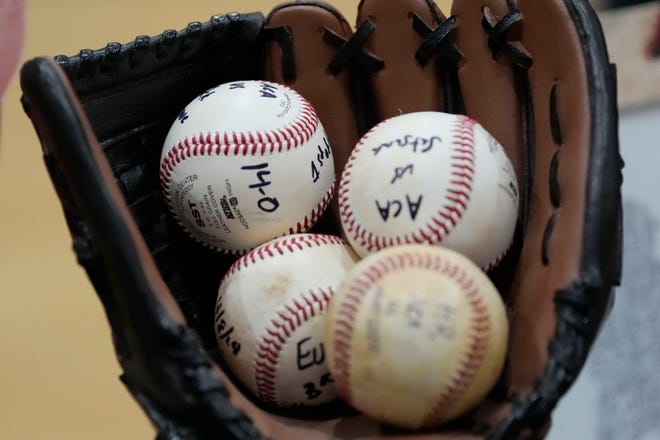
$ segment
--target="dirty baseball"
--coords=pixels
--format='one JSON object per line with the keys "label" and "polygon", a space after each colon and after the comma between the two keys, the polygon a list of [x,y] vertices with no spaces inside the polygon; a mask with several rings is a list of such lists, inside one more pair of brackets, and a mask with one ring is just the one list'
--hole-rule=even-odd
{"label": "dirty baseball", "polygon": [[507,348],[508,324],[505,308],[497,290],[479,267],[458,252],[437,246],[414,244],[393,247],[371,254],[354,266],[332,300],[326,316],[324,339],[330,368],[340,397],[360,411],[384,422],[409,428],[431,427],[458,417],[482,400],[501,374]]}
{"label": "dirty baseball", "polygon": [[271,407],[313,407],[329,402],[336,398],[334,383],[327,366],[323,337],[323,317],[329,301],[357,257],[344,240],[334,236],[308,233],[281,237],[259,246],[236,261],[222,280],[217,299],[215,314],[215,330],[219,349],[228,366],[235,375],[260,402]]}

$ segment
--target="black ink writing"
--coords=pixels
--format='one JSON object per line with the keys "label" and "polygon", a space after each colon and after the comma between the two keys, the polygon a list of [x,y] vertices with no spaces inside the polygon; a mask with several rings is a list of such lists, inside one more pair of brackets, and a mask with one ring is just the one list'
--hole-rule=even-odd
{"label": "black ink writing", "polygon": [[303,385],[306,394],[309,400],[311,400],[315,399],[319,396],[320,396],[322,392],[316,388],[315,384],[312,382],[308,382]]}
{"label": "black ink writing", "polygon": [[393,184],[398,180],[402,178],[406,173],[413,174],[413,164],[409,164],[404,167],[396,167],[394,171],[394,176],[391,181],[391,184]]}
{"label": "black ink writing", "polygon": [[203,101],[210,96],[215,93],[215,89],[209,89],[205,91],[198,97],[198,99],[201,103]]}
{"label": "black ink writing", "polygon": [[334,381],[332,378],[332,377],[331,373],[328,372],[321,376],[321,378],[319,382],[321,386],[324,386],[330,383],[333,383]]}
{"label": "black ink writing", "polygon": [[319,343],[318,347],[314,347],[311,349],[304,347],[307,342],[310,341],[311,337],[305,337],[297,343],[297,365],[299,370],[303,370],[323,363],[325,358],[323,344]]}
{"label": "black ink writing", "polygon": [[[382,203],[377,200],[375,202],[378,210],[383,220],[386,221],[391,218],[395,218],[399,216],[403,210],[404,204],[401,200],[396,199]],[[408,209],[409,214],[412,220],[415,220],[424,196],[420,195],[415,201],[407,194],[405,198],[405,205]]]}
{"label": "black ink writing", "polygon": [[425,153],[431,150],[436,142],[442,142],[441,138],[437,136],[433,136],[429,138],[413,136],[413,135],[408,134],[400,138],[395,139],[389,142],[382,143],[376,147],[372,149],[374,156],[379,154],[384,149],[388,149],[393,147],[406,148],[410,148],[413,153]]}
{"label": "black ink writing", "polygon": [[316,160],[311,160],[311,167],[312,179],[313,183],[317,182],[320,177],[320,171],[319,169],[323,167],[324,161],[330,158],[331,152],[330,146],[326,138],[323,139],[325,146],[317,145],[318,151],[316,155]]}
{"label": "black ink writing", "polygon": [[189,116],[185,110],[182,110],[177,117],[177,119],[182,125],[188,118],[189,120]]}
{"label": "black ink writing", "polygon": [[518,196],[518,192],[516,186],[513,182],[509,181],[508,185],[511,192],[517,199]]}
{"label": "black ink writing", "polygon": [[236,89],[244,89],[245,87],[245,83],[243,82],[236,82],[229,84],[229,90]]}
{"label": "black ink writing", "polygon": [[422,326],[422,322],[424,307],[424,303],[418,299],[413,299],[406,305],[405,312],[407,319],[408,325],[418,328]]}
{"label": "black ink writing", "polygon": [[266,193],[267,187],[271,185],[271,181],[267,179],[271,172],[268,168],[269,164],[267,163],[261,163],[256,165],[246,165],[241,167],[241,170],[256,171],[255,176],[258,182],[249,185],[249,188],[253,189],[257,189],[262,197],[258,200],[257,204],[260,209],[265,212],[271,213],[278,209],[279,205],[279,202],[276,197],[271,197]]}
{"label": "black ink writing", "polygon": [[274,84],[260,83],[260,95],[261,97],[270,98],[277,98],[276,94],[277,88]]}
{"label": "black ink writing", "polygon": [[234,331],[234,326],[228,326],[227,322],[223,318],[225,311],[222,306],[222,302],[218,302],[216,309],[216,334],[218,342],[222,342],[230,349],[232,354],[235,356],[239,354],[241,347],[240,343],[232,338],[232,334]]}
{"label": "black ink writing", "polygon": [[441,304],[435,313],[434,320],[435,323],[431,332],[428,337],[432,339],[439,337],[449,339],[453,338],[455,333],[455,320],[456,310],[453,306],[446,304]]}
{"label": "black ink writing", "polygon": [[277,199],[276,198],[268,197],[262,197],[257,203],[258,206],[262,211],[270,213],[274,212],[279,207],[279,203]]}
{"label": "black ink writing", "polygon": [[322,388],[329,384],[335,382],[332,378],[331,373],[327,373],[323,374],[319,380],[318,385],[313,382],[308,382],[303,385],[304,392],[307,396],[308,400],[314,400],[322,394]]}

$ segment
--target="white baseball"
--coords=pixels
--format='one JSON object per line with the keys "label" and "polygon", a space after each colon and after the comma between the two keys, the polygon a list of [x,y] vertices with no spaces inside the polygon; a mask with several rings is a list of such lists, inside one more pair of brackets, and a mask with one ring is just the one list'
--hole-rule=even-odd
{"label": "white baseball", "polygon": [[518,187],[513,167],[503,148],[480,124],[465,116],[434,112],[417,112],[394,117],[383,121],[364,135],[351,154],[341,176],[338,194],[341,221],[345,236],[359,255],[363,256],[389,246],[411,243],[440,244],[465,254],[483,268],[491,268],[505,254],[512,241],[518,215]]}
{"label": "white baseball", "polygon": [[239,254],[278,236],[307,231],[319,218],[332,198],[335,181],[333,156],[324,130],[311,104],[295,91],[283,85],[264,81],[237,81],[220,85],[204,92],[187,105],[174,122],[165,140],[161,156],[160,178],[165,199],[177,222],[197,241],[226,253]]}
{"label": "white baseball", "polygon": [[330,368],[339,396],[356,409],[378,420],[409,428],[432,427],[460,416],[480,402],[496,382],[503,368],[508,340],[508,322],[504,305],[497,290],[482,270],[462,254],[439,246],[413,244],[392,247],[369,255],[354,266],[332,300],[326,315],[324,339]]}
{"label": "white baseball", "polygon": [[357,256],[343,239],[334,236],[308,233],[281,237],[259,246],[236,261],[221,282],[215,310],[215,331],[221,354],[231,372],[261,402],[272,407],[318,406],[336,398],[334,384],[326,363],[323,341],[323,317],[329,301],[348,271],[357,260]]}

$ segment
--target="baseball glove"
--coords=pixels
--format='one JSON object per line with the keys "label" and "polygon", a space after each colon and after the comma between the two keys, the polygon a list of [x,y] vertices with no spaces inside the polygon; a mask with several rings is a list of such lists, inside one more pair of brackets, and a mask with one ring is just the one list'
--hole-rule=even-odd
{"label": "baseball glove", "polygon": [[[41,141],[45,162],[61,203],[79,263],[84,267],[106,311],[124,383],[152,421],[160,439],[227,439],[398,438],[479,439],[541,438],[548,432],[553,408],[579,375],[595,338],[610,309],[621,270],[622,213],[620,192],[622,163],[618,150],[616,81],[597,16],[586,0],[454,0],[450,16],[445,16],[431,0],[361,0],[354,28],[332,6],[310,0],[280,5],[269,13],[223,14],[151,37],[142,35],[127,44],[111,43],[99,50],[83,50],[75,56],[40,57],[27,61],[21,70],[22,103]],[[521,201],[516,238],[506,258],[489,274],[499,289],[510,312],[510,341],[506,366],[498,385],[476,409],[458,420],[429,431],[409,432],[386,426],[342,406],[304,415],[269,412],[250,399],[223,369],[213,329],[214,305],[219,280],[234,259],[194,243],[172,219],[159,188],[159,158],[167,130],[185,105],[202,92],[223,82],[261,78],[289,85],[311,101],[327,131],[339,173],[357,139],[381,119],[422,109],[466,114],[478,121],[505,146],[518,175]],[[338,233],[336,209],[329,209],[312,231]]]}

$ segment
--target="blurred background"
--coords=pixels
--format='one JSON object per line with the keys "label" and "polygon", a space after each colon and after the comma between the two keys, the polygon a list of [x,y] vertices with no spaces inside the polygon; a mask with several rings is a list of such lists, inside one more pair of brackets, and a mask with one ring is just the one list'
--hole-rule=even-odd
{"label": "blurred background", "polygon": [[[111,337],[104,313],[83,270],[77,265],[58,201],[43,164],[38,140],[21,107],[18,75],[15,71],[3,98],[0,126],[0,276],[3,298],[0,314],[0,439],[154,439],[154,429],[117,378],[120,373],[111,344]],[[655,345],[660,353],[660,328],[656,334],[653,319],[644,314],[658,284],[653,274],[660,259],[660,208],[657,190],[660,186],[657,169],[660,164],[660,91],[658,55],[660,51],[660,2],[644,2],[637,6],[603,12],[603,20],[613,60],[620,65],[621,145],[626,164],[624,191],[626,205],[626,258],[635,261],[624,269],[624,285],[619,291],[617,305],[580,380],[558,407],[551,439],[659,439],[660,426],[656,427],[658,393],[646,393],[641,401],[639,390],[648,388],[660,366],[648,350]],[[25,0],[25,42],[20,62],[36,56],[75,55],[82,49],[100,49],[110,41],[129,42],[139,35],[155,35],[169,28],[182,29],[190,21],[206,21],[215,13],[268,11],[281,1],[269,0],[180,1],[172,0],[115,0],[111,3],[98,0]],[[357,0],[329,0],[353,23]],[[603,0],[595,3],[604,8],[620,6],[628,2]],[[444,12],[449,12],[450,0],[436,1]],[[628,400],[620,398],[631,388],[638,392]],[[629,268],[636,270],[631,278]]]}

